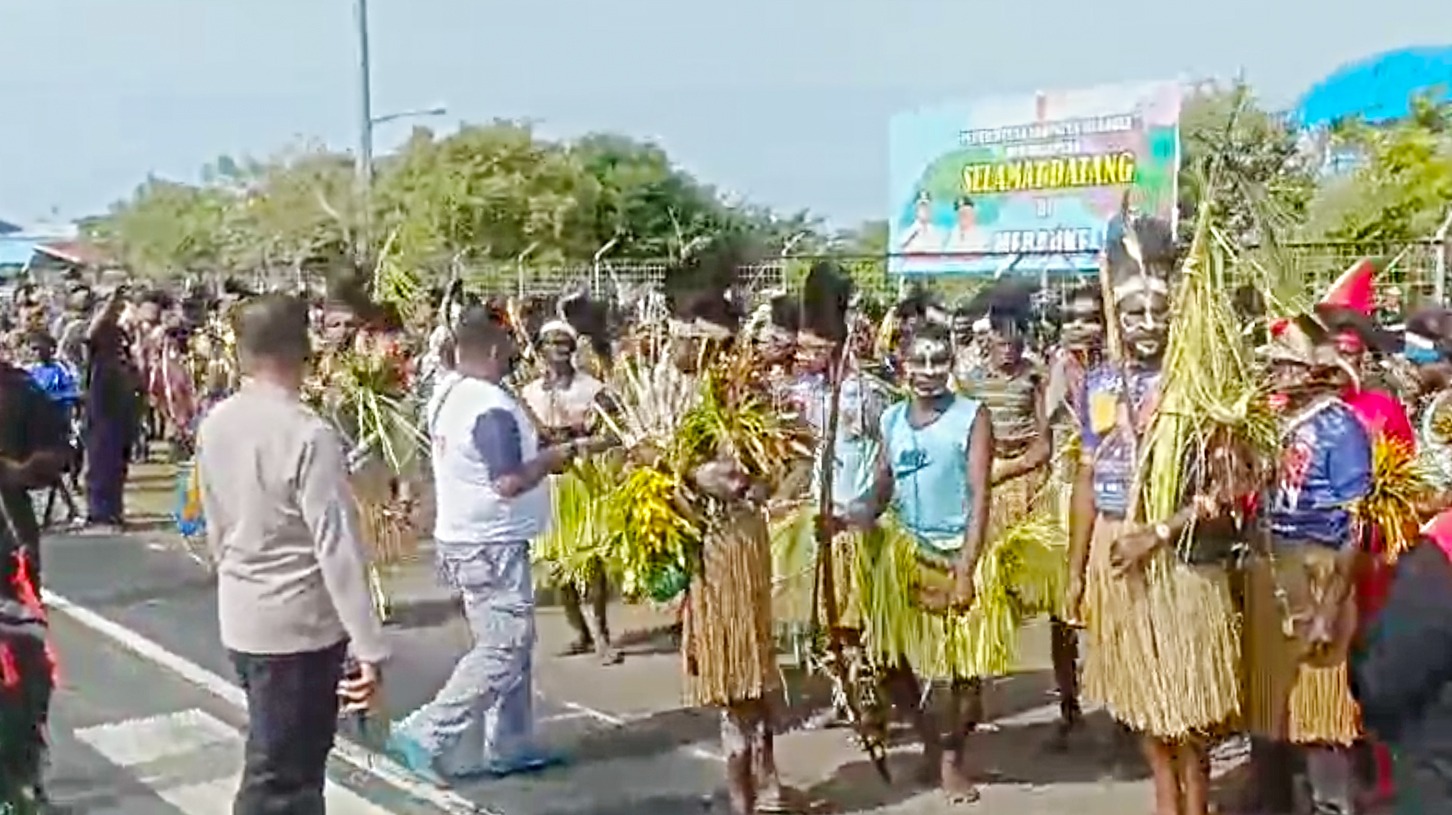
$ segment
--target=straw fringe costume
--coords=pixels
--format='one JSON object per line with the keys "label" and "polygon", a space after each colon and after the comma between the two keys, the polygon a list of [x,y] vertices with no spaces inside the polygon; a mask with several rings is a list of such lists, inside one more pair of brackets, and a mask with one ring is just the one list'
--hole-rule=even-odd
{"label": "straw fringe costume", "polygon": [[[1122,535],[1127,522],[1101,508],[1092,535],[1084,583],[1085,648],[1082,687],[1084,698],[1106,706],[1116,719],[1135,729],[1163,739],[1177,739],[1211,732],[1236,716],[1240,709],[1238,621],[1231,600],[1228,575],[1222,565],[1193,566],[1182,561],[1173,551],[1161,551],[1138,573],[1115,576],[1109,560],[1114,542]],[[1091,440],[1081,466],[1096,467],[1096,478],[1113,477],[1100,468],[1125,454],[1123,432],[1117,428],[1101,439],[1102,428],[1085,427],[1085,437]],[[1091,416],[1095,400],[1117,400],[1119,375],[1101,368],[1088,385]],[[1157,381],[1139,381],[1139,404],[1145,408]]]}
{"label": "straw fringe costume", "polygon": [[687,592],[683,634],[684,692],[686,705],[725,706],[745,700],[763,698],[781,687],[772,633],[771,596],[772,592],[770,539],[764,515],[758,508],[742,507],[725,510],[703,540],[701,573],[693,578]]}
{"label": "straw fringe costume", "polygon": [[1100,516],[1095,526],[1086,573],[1084,602],[1087,646],[1085,650],[1082,685],[1084,698],[1105,705],[1116,719],[1135,729],[1168,740],[1210,733],[1234,719],[1240,709],[1238,624],[1224,567],[1212,565],[1194,566],[1179,561],[1172,553],[1161,553],[1145,568],[1144,576],[1115,577],[1109,562],[1110,549],[1125,525],[1123,520]]}
{"label": "straw fringe costume", "polygon": [[[773,526],[774,616],[791,637],[802,633],[815,621],[820,621],[821,608],[812,609],[816,580],[817,546],[815,525],[821,482],[815,467],[809,497],[793,503]],[[863,374],[847,372],[839,396],[839,421],[837,438],[834,443],[833,504],[837,511],[846,513],[851,505],[871,491],[874,469],[879,446],[876,426],[887,398],[881,386]],[[840,627],[854,629],[861,626],[861,601],[854,562],[862,534],[845,531],[833,536],[833,583]],[[789,404],[814,431],[817,445],[829,443],[823,438],[827,419],[828,383],[824,375],[807,375],[799,378],[790,389]]]}
{"label": "straw fringe costume", "polygon": [[360,337],[351,350],[327,352],[320,361],[307,389],[308,401],[354,445],[349,455],[351,489],[359,511],[360,529],[370,556],[367,575],[374,604],[383,620],[390,616],[391,602],[386,576],[389,569],[416,556],[419,538],[410,514],[401,503],[404,482],[417,480],[422,437],[416,425],[408,393],[405,361],[398,344],[389,338]]}
{"label": "straw fringe costume", "polygon": [[[1353,539],[1341,545],[1358,546],[1362,528],[1343,506],[1357,495],[1331,495],[1332,484],[1364,490],[1370,486],[1370,452],[1365,432],[1344,401],[1327,397],[1303,411],[1289,423],[1284,439],[1286,454],[1268,507],[1270,544],[1252,559],[1247,570],[1245,652],[1246,726],[1253,734],[1292,744],[1350,745],[1361,737],[1359,712],[1350,690],[1347,657],[1359,621],[1355,593],[1349,590],[1336,619],[1334,644],[1326,653],[1311,661],[1305,630],[1336,574],[1339,547],[1306,538],[1340,524]],[[1334,476],[1322,466],[1335,466],[1338,471]]]}
{"label": "straw fringe costume", "polygon": [[1117,577],[1109,564],[1112,545],[1123,534],[1130,490],[1135,482],[1137,428],[1147,427],[1158,406],[1161,379],[1159,371],[1103,365],[1091,372],[1086,383],[1081,466],[1093,467],[1097,511],[1084,581],[1085,649],[1082,688],[1085,699],[1104,705],[1119,722],[1160,739],[1175,740],[1212,733],[1240,713],[1239,632],[1225,568],[1219,565],[1189,565],[1170,547],[1154,554],[1141,570]]}
{"label": "straw fringe costume", "polygon": [[1289,636],[1286,631],[1300,626],[1293,622],[1309,619],[1335,568],[1335,552],[1314,546],[1304,546],[1274,557],[1258,555],[1248,563],[1246,578],[1244,654],[1246,683],[1244,727],[1254,735],[1292,744],[1352,744],[1361,736],[1360,717],[1349,687],[1347,656],[1358,623],[1355,602],[1346,602],[1337,621],[1335,645],[1327,656],[1307,661],[1303,630]]}

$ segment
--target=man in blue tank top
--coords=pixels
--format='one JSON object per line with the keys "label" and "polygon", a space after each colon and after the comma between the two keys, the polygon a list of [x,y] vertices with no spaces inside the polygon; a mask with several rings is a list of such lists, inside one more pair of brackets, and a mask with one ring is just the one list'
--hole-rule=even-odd
{"label": "man in blue tank top", "polygon": [[[973,576],[985,539],[994,444],[990,419],[976,401],[954,394],[949,387],[953,354],[946,327],[920,322],[904,349],[903,371],[911,397],[888,408],[881,418],[881,439],[873,488],[868,497],[854,506],[849,523],[871,527],[888,507],[916,541],[920,563],[941,564],[952,573],[953,592],[947,600],[948,611],[963,612],[974,602]],[[980,796],[968,775],[965,758],[967,737],[981,719],[981,686],[976,678],[956,677],[951,682],[950,720],[944,726],[922,704],[923,696],[915,667],[903,656],[885,668],[885,685],[895,706],[908,713],[924,747],[924,778],[940,784],[952,803],[972,803]]]}

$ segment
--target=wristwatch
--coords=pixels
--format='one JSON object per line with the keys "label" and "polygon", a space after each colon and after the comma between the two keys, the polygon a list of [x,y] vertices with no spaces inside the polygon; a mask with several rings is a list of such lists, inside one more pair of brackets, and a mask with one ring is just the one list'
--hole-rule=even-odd
{"label": "wristwatch", "polygon": [[1172,531],[1169,525],[1164,523],[1158,523],[1153,528],[1155,536],[1161,543],[1168,543],[1172,536]]}

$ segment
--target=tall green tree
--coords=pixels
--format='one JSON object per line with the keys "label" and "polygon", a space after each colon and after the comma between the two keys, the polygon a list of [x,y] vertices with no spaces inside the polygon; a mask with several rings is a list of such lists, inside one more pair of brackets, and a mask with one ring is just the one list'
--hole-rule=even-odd
{"label": "tall green tree", "polygon": [[1411,115],[1399,122],[1371,127],[1356,122],[1344,123],[1333,136],[1333,145],[1361,153],[1361,165],[1347,176],[1329,181],[1315,203],[1313,219],[1331,240],[1371,243],[1425,239],[1434,233],[1452,210],[1452,105],[1435,103],[1423,97],[1412,100]]}
{"label": "tall green tree", "polygon": [[1316,191],[1315,166],[1302,146],[1294,125],[1262,107],[1247,84],[1239,82],[1228,88],[1203,90],[1186,97],[1180,121],[1181,157],[1179,191],[1182,234],[1190,234],[1202,199],[1210,195],[1214,221],[1233,238],[1254,245],[1295,234]]}
{"label": "tall green tree", "polygon": [[361,193],[349,157],[307,144],[262,160],[221,157],[204,168],[200,185],[149,181],[94,225],[138,272],[161,275],[201,271],[287,271],[318,266],[372,268],[382,262],[426,276],[446,276],[453,265],[497,266],[526,256],[533,267],[584,262],[613,240],[612,260],[674,257],[693,239],[722,229],[751,233],[768,251],[821,249],[826,245],[819,222],[807,211],[784,215],[748,203],[727,201],[719,191],[676,166],[661,147],[612,134],[592,134],[569,144],[541,139],[525,124],[499,121],[465,128],[444,137],[419,128],[398,152],[380,159],[367,196]]}

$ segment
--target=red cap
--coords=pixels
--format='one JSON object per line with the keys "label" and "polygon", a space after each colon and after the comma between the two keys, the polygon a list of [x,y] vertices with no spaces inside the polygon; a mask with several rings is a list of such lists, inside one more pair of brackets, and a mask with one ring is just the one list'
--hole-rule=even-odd
{"label": "red cap", "polygon": [[1330,287],[1321,300],[1321,304],[1345,307],[1368,317],[1372,315],[1374,310],[1374,297],[1373,282],[1375,267],[1370,259],[1362,258],[1351,265]]}

